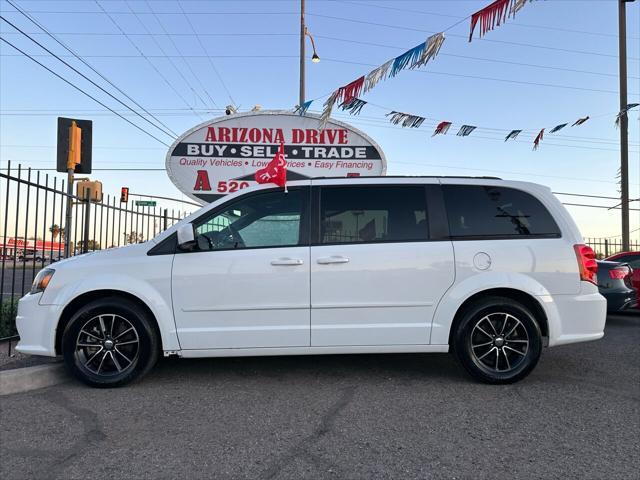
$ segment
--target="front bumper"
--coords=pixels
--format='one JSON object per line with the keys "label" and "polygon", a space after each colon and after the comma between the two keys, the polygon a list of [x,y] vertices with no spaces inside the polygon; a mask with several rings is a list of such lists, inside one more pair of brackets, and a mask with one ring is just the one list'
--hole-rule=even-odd
{"label": "front bumper", "polygon": [[47,356],[55,356],[55,341],[56,325],[59,314],[59,305],[40,305],[39,300],[43,293],[37,294],[28,294],[19,300],[16,322],[17,329],[21,339],[16,347],[17,352],[28,354]]}

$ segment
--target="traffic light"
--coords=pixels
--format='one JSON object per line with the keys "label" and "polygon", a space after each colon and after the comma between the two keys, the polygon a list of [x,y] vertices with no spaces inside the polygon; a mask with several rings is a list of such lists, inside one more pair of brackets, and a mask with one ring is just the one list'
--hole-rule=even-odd
{"label": "traffic light", "polygon": [[128,203],[129,189],[128,187],[122,187],[121,190],[121,197],[120,199],[121,203]]}
{"label": "traffic light", "polygon": [[88,120],[80,120],[61,117],[58,117],[57,146],[57,172],[65,173],[71,168],[75,173],[86,174],[90,174],[92,169],[92,121]]}
{"label": "traffic light", "polygon": [[73,169],[74,171],[77,165],[81,164],[81,153],[82,133],[82,129],[78,127],[76,122],[77,121],[73,120],[68,130],[69,134],[69,141],[67,165],[67,169]]}

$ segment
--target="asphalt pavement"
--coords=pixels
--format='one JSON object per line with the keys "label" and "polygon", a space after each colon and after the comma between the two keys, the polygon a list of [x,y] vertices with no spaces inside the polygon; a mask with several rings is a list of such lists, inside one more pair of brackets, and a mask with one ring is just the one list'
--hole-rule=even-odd
{"label": "asphalt pavement", "polygon": [[639,479],[640,463],[640,316],[609,316],[604,340],[544,350],[540,364],[526,380],[510,386],[490,386],[474,383],[447,354],[359,355],[182,360],[163,360],[145,379],[126,388],[107,390],[92,389],[75,382],[0,398],[2,420],[0,430],[0,477],[4,479],[47,478],[65,479],[220,478],[296,479],[307,478],[364,479],[376,478],[537,479]]}

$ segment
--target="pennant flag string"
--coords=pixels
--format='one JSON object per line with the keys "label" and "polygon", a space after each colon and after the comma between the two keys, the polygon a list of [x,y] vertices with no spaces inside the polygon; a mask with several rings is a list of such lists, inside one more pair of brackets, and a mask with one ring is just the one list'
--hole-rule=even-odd
{"label": "pennant flag string", "polygon": [[444,31],[436,34],[429,37],[425,43],[425,47],[421,55],[414,63],[410,65],[410,69],[418,68],[425,65],[438,54],[445,40]]}
{"label": "pennant flag string", "polygon": [[546,129],[542,128],[534,140],[533,150],[535,151],[539,148],[539,144],[542,139],[543,139],[544,131]]}
{"label": "pennant flag string", "polygon": [[361,75],[361,77],[344,86],[339,88],[338,93],[338,99],[342,99],[343,103],[349,103],[355,98],[359,96],[362,91],[364,85],[365,77]]}
{"label": "pennant flag string", "polygon": [[460,129],[456,135],[459,136],[467,136],[471,134],[476,128],[476,126],[466,125],[462,125]]}
{"label": "pennant flag string", "polygon": [[534,0],[515,0],[512,5],[510,11],[510,15],[513,16],[526,5],[526,3],[533,1]]}
{"label": "pennant flag string", "polygon": [[447,121],[441,121],[437,126],[433,134],[431,135],[433,136],[441,134],[446,134],[451,126],[452,123]]}
{"label": "pennant flag string", "polygon": [[563,123],[565,124],[560,124],[552,128],[549,133],[555,133],[562,129],[568,125],[568,123]]}
{"label": "pennant flag string", "polygon": [[367,102],[358,98],[354,98],[349,102],[342,102],[339,106],[343,111],[347,111],[352,115],[359,115],[362,109],[367,103]]}
{"label": "pennant flag string", "polygon": [[324,103],[323,106],[324,107],[322,113],[320,117],[320,123],[319,130],[323,130],[331,114],[332,109],[338,98],[339,90],[337,90],[331,94]]}
{"label": "pennant flag string", "polygon": [[313,101],[314,100],[310,100],[305,102],[301,105],[296,106],[294,113],[298,113],[300,116],[304,116],[308,110]]}
{"label": "pennant flag string", "polygon": [[[426,41],[410,49],[401,55],[390,60],[354,81],[338,89],[336,95],[331,102],[325,102],[322,114],[324,125],[331,114],[334,102],[341,100],[343,104],[349,105],[352,99],[359,97],[361,93],[367,93],[377,85],[380,81],[397,76],[399,72],[405,69],[412,69],[422,67],[437,56],[445,40],[444,32],[457,25],[462,21],[457,22],[438,33],[428,37]],[[524,5],[533,0],[497,0],[472,15],[469,42],[471,42],[476,25],[480,22],[480,36],[500,25],[506,20],[507,16],[514,16]]]}
{"label": "pennant flag string", "polygon": [[472,41],[474,32],[477,25],[480,24],[479,37],[483,37],[488,31],[492,31],[506,21],[508,17],[513,17],[520,10],[531,0],[497,0],[471,15],[469,42]]}
{"label": "pennant flag string", "polygon": [[572,125],[572,127],[581,125],[591,118],[589,116],[585,116],[587,117],[580,118],[575,121]]}
{"label": "pennant flag string", "polygon": [[392,64],[391,69],[388,75],[389,78],[395,77],[400,71],[414,64],[421,58],[426,47],[426,42],[411,49],[399,56],[394,59]]}
{"label": "pennant flag string", "polygon": [[366,75],[364,90],[364,94],[369,91],[383,79],[386,79],[388,71],[392,64],[393,64],[394,60],[390,60],[373,70]]}
{"label": "pennant flag string", "polygon": [[615,126],[618,127],[622,118],[626,116],[628,111],[640,105],[639,103],[630,103],[632,104],[627,104],[626,107],[621,110],[620,111],[617,115],[615,121]]}
{"label": "pennant flag string", "polygon": [[515,140],[518,135],[523,131],[521,130],[512,130],[505,138],[505,142],[510,139],[511,139]]}
{"label": "pennant flag string", "polygon": [[425,120],[425,118],[420,116],[394,111],[393,111],[385,115],[387,116],[391,116],[390,121],[391,123],[396,124],[402,123],[402,127],[419,128]]}
{"label": "pennant flag string", "polygon": [[497,0],[473,14],[471,18],[469,41],[471,43],[477,23],[480,22],[480,32],[479,36],[481,37],[488,31],[493,30],[496,26],[500,26],[507,18],[509,4],[510,4],[512,0]]}

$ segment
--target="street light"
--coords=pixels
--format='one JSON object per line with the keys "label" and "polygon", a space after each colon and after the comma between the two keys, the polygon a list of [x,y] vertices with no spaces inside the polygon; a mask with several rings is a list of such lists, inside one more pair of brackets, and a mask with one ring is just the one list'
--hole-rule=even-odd
{"label": "street light", "polygon": [[310,38],[313,50],[313,54],[311,60],[314,63],[320,63],[320,58],[317,53],[314,40],[311,34],[308,30],[305,24],[304,14],[305,12],[305,0],[301,0],[300,15],[300,76],[299,105],[303,105],[305,102],[305,37],[307,36]]}
{"label": "street light", "polygon": [[313,63],[318,63],[320,62],[320,58],[317,54],[314,38],[313,37],[306,26],[305,27],[305,35],[309,37],[312,45],[313,50],[313,54],[311,59]]}

